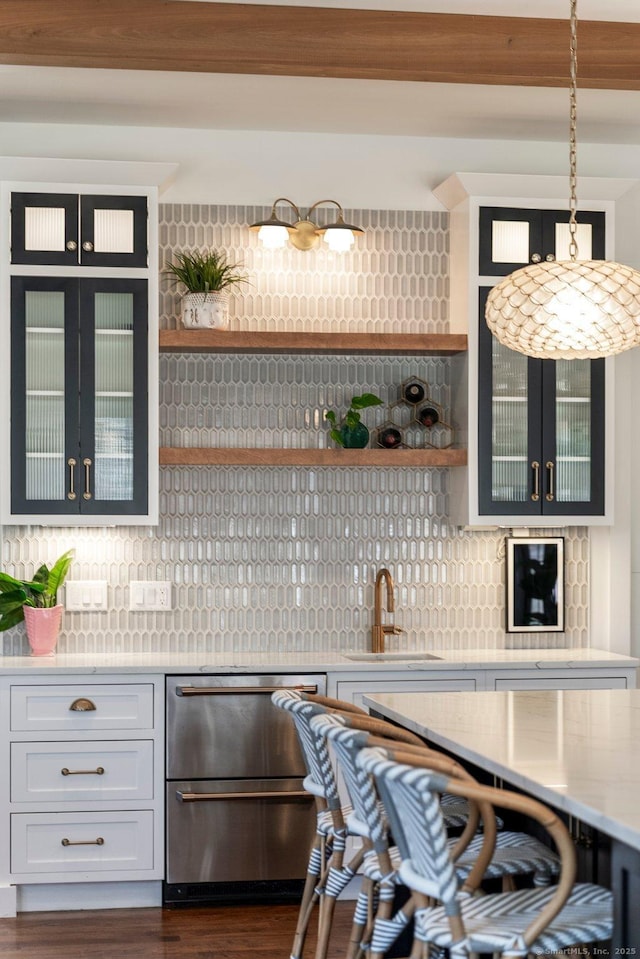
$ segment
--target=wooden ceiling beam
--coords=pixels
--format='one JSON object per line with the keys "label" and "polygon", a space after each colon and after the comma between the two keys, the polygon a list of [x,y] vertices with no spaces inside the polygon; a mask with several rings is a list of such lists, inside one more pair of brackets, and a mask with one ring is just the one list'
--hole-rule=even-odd
{"label": "wooden ceiling beam", "polygon": [[[569,64],[569,20],[517,18],[387,11],[164,0],[0,0],[0,63],[48,66],[395,80],[403,81],[554,86],[567,85]],[[640,90],[640,23],[581,21],[579,25],[579,87]]]}

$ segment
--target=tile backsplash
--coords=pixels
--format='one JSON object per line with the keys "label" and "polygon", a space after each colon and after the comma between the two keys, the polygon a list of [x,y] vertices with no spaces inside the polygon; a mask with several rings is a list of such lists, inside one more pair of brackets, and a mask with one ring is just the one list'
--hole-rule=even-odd
{"label": "tile backsplash", "polygon": [[[564,634],[504,634],[504,532],[459,531],[448,520],[449,472],[443,469],[386,469],[162,467],[159,527],[87,529],[5,527],[2,533],[2,568],[21,576],[30,575],[37,564],[75,546],[74,578],[109,581],[109,612],[65,612],[59,649],[68,652],[233,651],[366,649],[371,622],[375,573],[383,564],[391,568],[396,584],[396,621],[407,633],[388,641],[411,649],[434,648],[588,646],[588,534],[581,528],[566,529],[566,630]],[[366,231],[355,250],[339,258],[327,249],[263,251],[245,225],[268,215],[267,208],[166,205],[161,207],[161,264],[176,250],[221,245],[247,268],[252,285],[231,300],[233,328],[364,331],[448,331],[448,217],[433,212],[345,211],[345,220],[359,223]],[[365,411],[363,418],[371,427],[381,422],[403,379],[416,375],[428,382],[432,398],[450,415],[451,367],[447,358],[163,354],[160,361],[161,446],[329,446],[323,411],[344,406],[354,392],[376,391],[386,406]],[[175,608],[170,612],[128,612],[129,580],[171,580]],[[162,285],[160,326],[177,326],[178,296]],[[5,656],[28,651],[21,625],[0,635]]]}

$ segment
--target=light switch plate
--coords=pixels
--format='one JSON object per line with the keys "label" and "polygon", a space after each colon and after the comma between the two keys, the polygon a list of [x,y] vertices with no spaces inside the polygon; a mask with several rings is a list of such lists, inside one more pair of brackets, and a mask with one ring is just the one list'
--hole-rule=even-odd
{"label": "light switch plate", "polygon": [[101,580],[67,580],[65,588],[65,609],[69,611],[108,611],[108,582]]}
{"label": "light switch plate", "polygon": [[129,611],[171,611],[172,607],[172,596],[171,581],[131,581],[129,585]]}

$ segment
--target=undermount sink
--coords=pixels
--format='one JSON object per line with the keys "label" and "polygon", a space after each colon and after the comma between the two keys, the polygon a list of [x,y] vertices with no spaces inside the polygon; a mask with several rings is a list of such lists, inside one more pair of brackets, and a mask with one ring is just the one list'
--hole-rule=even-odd
{"label": "undermount sink", "polygon": [[426,653],[406,651],[407,652],[375,653],[362,653],[344,654],[344,658],[352,661],[373,662],[386,662],[401,661],[408,662],[434,660],[440,660],[443,658],[430,653]]}

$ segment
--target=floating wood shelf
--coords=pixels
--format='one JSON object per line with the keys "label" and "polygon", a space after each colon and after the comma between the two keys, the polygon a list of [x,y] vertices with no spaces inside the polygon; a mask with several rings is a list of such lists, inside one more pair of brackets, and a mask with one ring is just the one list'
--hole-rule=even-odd
{"label": "floating wood shelf", "polygon": [[195,330],[160,330],[160,352],[199,352],[275,354],[358,355],[450,355],[467,351],[467,336],[460,334],[326,333]]}
{"label": "floating wood shelf", "polygon": [[465,449],[409,449],[385,450],[381,448],[355,450],[351,449],[230,448],[163,447],[160,451],[160,465],[206,465],[342,467],[448,467],[465,466],[467,462],[467,453]]}

